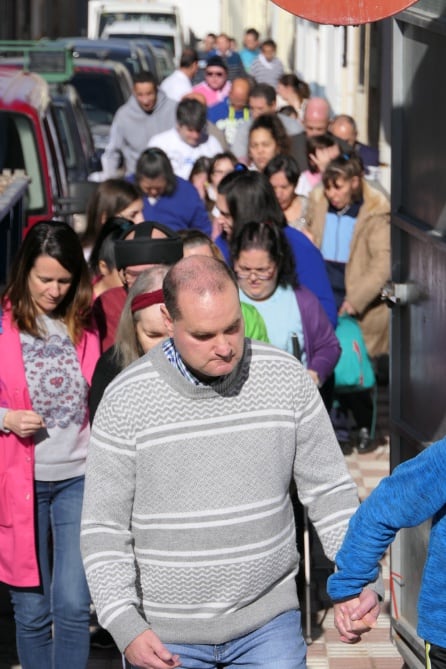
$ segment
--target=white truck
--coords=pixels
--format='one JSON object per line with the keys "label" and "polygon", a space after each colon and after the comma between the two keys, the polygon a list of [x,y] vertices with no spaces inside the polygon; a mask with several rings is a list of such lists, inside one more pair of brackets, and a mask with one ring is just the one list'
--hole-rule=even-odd
{"label": "white truck", "polygon": [[179,9],[173,5],[165,4],[150,0],[89,0],[88,7],[88,38],[103,38],[146,39],[159,46],[163,46],[170,50],[176,64],[178,64],[184,44],[184,31]]}

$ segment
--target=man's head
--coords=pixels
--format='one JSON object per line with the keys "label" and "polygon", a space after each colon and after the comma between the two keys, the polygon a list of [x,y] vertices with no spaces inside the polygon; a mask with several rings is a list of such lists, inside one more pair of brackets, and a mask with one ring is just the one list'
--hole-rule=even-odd
{"label": "man's head", "polygon": [[216,49],[223,55],[225,55],[230,49],[230,39],[228,35],[224,33],[222,33],[217,36],[216,41]]}
{"label": "man's head", "polygon": [[237,78],[233,80],[230,93],[229,94],[229,100],[232,106],[238,111],[243,110],[248,104],[249,95],[250,91],[250,84],[248,80],[243,78]]}
{"label": "man's head", "polygon": [[212,33],[209,33],[204,37],[203,42],[203,49],[205,52],[209,52],[215,48],[216,38],[216,34]]}
{"label": "man's head", "polygon": [[258,48],[259,44],[259,38],[260,36],[258,31],[254,28],[250,28],[245,31],[243,41],[244,47],[250,51],[254,51]]}
{"label": "man's head", "polygon": [[199,380],[208,381],[231,373],[243,356],[244,336],[244,325],[240,305],[237,282],[232,272],[223,261],[203,256],[191,256],[180,261],[170,269],[164,280],[163,287],[165,306],[161,306],[169,336],[173,338],[175,345],[185,364]]}
{"label": "man's head", "polygon": [[188,98],[180,101],[177,107],[176,115],[177,121],[177,129],[180,136],[184,142],[191,146],[198,146],[203,135],[207,120],[207,113],[206,106],[201,103],[197,100]]}
{"label": "man's head", "polygon": [[205,80],[208,86],[213,90],[221,90],[226,83],[228,76],[227,66],[223,59],[219,56],[211,56],[207,62],[205,73]]}
{"label": "man's head", "polygon": [[328,102],[324,98],[309,98],[305,109],[303,122],[307,136],[310,137],[326,133],[328,129],[330,114],[330,108]]}
{"label": "man's head", "polygon": [[198,70],[198,53],[194,48],[190,47],[186,47],[183,51],[181,55],[180,64],[180,69],[191,79],[194,77]]}
{"label": "man's head", "polygon": [[133,76],[133,93],[140,107],[147,113],[152,112],[156,104],[157,96],[157,86],[155,78],[151,72],[143,71]]}
{"label": "man's head", "polygon": [[249,96],[249,105],[252,118],[255,119],[264,114],[276,112],[276,93],[274,89],[271,85],[263,83],[255,85],[252,89]]}
{"label": "man's head", "polygon": [[330,125],[330,132],[336,137],[346,142],[349,146],[354,147],[357,140],[357,128],[355,120],[351,116],[344,114],[340,114],[334,118]]}
{"label": "man's head", "polygon": [[261,48],[261,52],[265,58],[268,62],[272,61],[275,56],[276,56],[277,46],[274,40],[268,39],[262,43]]}

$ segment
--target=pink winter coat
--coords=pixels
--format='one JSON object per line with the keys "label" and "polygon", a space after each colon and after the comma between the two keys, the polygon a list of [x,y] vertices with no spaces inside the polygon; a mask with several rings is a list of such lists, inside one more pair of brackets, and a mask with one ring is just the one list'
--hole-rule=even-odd
{"label": "pink winter coat", "polygon": [[[34,443],[32,438],[21,438],[12,433],[0,432],[0,581],[10,585],[21,587],[31,587],[38,586],[40,581],[35,546],[34,508]],[[0,406],[15,410],[22,409],[33,410],[26,382],[19,331],[12,323],[11,312],[8,308],[0,315]],[[96,333],[86,331],[76,348],[83,375],[89,384],[99,355],[99,341]]]}

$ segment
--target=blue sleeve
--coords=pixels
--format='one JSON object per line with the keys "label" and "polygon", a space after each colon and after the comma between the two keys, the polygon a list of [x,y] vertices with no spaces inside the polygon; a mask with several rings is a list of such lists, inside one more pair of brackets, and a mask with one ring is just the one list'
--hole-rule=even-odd
{"label": "blue sleeve", "polygon": [[375,580],[378,574],[378,563],[387,548],[392,542],[399,529],[416,526],[430,518],[446,504],[446,438],[429,447],[417,456],[398,466],[390,476],[385,478],[361,505],[350,521],[348,529],[342,545],[336,557],[337,570],[328,580],[328,593],[334,601],[358,595],[366,584]]}
{"label": "blue sleeve", "polygon": [[301,232],[289,226],[285,226],[284,232],[291,247],[296,264],[296,270],[299,283],[305,286],[309,289],[316,295],[324,309],[332,326],[335,330],[337,323],[337,309],[332,289],[328,277],[323,257],[318,248]]}
{"label": "blue sleeve", "polygon": [[189,182],[177,176],[178,192],[178,196],[181,202],[181,198],[185,217],[187,211],[187,219],[186,223],[188,228],[198,229],[210,237],[212,230],[211,223],[204,204],[194,186]]}

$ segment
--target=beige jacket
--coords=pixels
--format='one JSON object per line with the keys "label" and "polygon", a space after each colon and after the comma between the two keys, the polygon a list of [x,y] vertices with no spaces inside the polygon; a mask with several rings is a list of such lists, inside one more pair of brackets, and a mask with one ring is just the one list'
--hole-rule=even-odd
{"label": "beige jacket", "polygon": [[[390,276],[390,206],[388,200],[384,194],[370,186],[367,181],[363,180],[363,194],[364,202],[359,211],[351,243],[349,260],[346,267],[345,276],[346,300],[356,309],[368,351],[371,357],[388,352],[388,334],[389,308],[379,300],[381,290]],[[324,231],[328,202],[324,194],[323,186],[318,186],[310,193],[306,218],[307,226],[313,237],[315,243],[320,249]]]}

